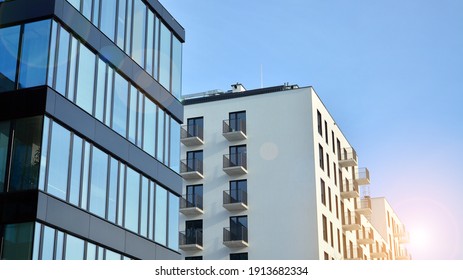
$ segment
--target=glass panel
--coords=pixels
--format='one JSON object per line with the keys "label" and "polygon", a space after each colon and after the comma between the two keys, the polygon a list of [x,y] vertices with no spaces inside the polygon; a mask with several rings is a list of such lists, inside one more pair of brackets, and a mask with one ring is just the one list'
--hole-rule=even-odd
{"label": "glass panel", "polygon": [[69,76],[67,94],[68,99],[74,102],[75,88],[76,68],[77,55],[77,51],[78,41],[74,38],[71,35],[71,46],[68,67],[69,65]]}
{"label": "glass panel", "polygon": [[32,258],[32,254],[34,223],[21,223],[19,224],[10,224],[4,225],[3,251],[2,254],[1,259],[6,260],[28,260]]}
{"label": "glass panel", "polygon": [[74,205],[79,206],[80,191],[81,179],[81,171],[82,159],[83,141],[79,136],[73,135],[72,159],[71,171],[71,175],[68,201]]}
{"label": "glass panel", "polygon": [[171,37],[172,35],[168,28],[161,22],[160,39],[160,54],[159,61],[160,65],[159,82],[170,92],[171,66]]}
{"label": "glass panel", "polygon": [[6,171],[7,159],[9,143],[10,125],[10,121],[3,121],[5,122],[0,122],[0,193],[3,192],[6,184],[5,183]]}
{"label": "glass panel", "polygon": [[153,76],[154,54],[154,29],[155,25],[154,20],[155,17],[152,11],[148,9],[147,25],[146,54],[146,66],[145,68],[148,73]]}
{"label": "glass panel", "polygon": [[106,87],[106,92],[105,99],[106,97],[105,117],[105,122],[104,122],[107,126],[111,127],[111,118],[113,91],[113,82],[115,70],[110,67],[108,67],[108,73]]}
{"label": "glass panel", "polygon": [[121,260],[121,255],[110,250],[106,249],[105,260]]}
{"label": "glass panel", "polygon": [[43,233],[42,248],[42,255],[41,259],[44,260],[53,260],[55,235],[55,230],[52,228],[45,226],[44,227]]}
{"label": "glass panel", "polygon": [[15,78],[17,66],[17,61],[19,44],[20,26],[14,26],[12,27],[4,28],[0,29],[0,92],[7,91],[15,89]]}
{"label": "glass panel", "polygon": [[27,118],[16,120],[15,136],[13,143],[13,150],[11,166],[10,191],[16,191],[32,189],[36,189],[38,185],[38,180],[41,154],[40,154],[42,131],[42,116],[37,117]]}
{"label": "glass panel", "polygon": [[125,24],[126,20],[125,21],[126,13],[126,0],[119,0],[118,3],[119,3],[118,8],[117,29],[117,35],[116,42],[118,46],[122,49],[124,49]]}
{"label": "glass panel", "polygon": [[99,120],[102,122],[104,121],[105,91],[106,83],[106,72],[107,66],[102,60],[98,58],[98,63],[97,61],[98,66],[97,79],[95,82],[97,83],[96,89],[95,108],[95,112],[94,116]]}
{"label": "glass panel", "polygon": [[55,68],[55,54],[56,50],[57,30],[57,23],[53,21],[52,23],[52,27],[50,45],[48,66],[48,74],[47,83],[50,87],[54,87],[53,83]]}
{"label": "glass panel", "polygon": [[165,113],[162,109],[158,107],[158,111],[157,140],[157,145],[156,143],[157,151],[156,157],[160,162],[164,162],[164,143],[165,123]]}
{"label": "glass panel", "polygon": [[137,119],[138,123],[137,128],[137,143],[136,143],[138,147],[142,148],[143,139],[144,135],[143,131],[144,123],[144,103],[145,99],[144,95],[137,91],[138,103]]}
{"label": "glass panel", "polygon": [[[32,260],[38,260],[39,258],[40,245],[41,233],[41,226],[39,223],[35,223],[34,237],[33,244],[33,251]],[[1,232],[1,225],[0,227],[0,234]]]}
{"label": "glass panel", "polygon": [[138,93],[135,87],[134,86],[130,86],[130,90],[129,113],[129,130],[128,137],[129,141],[130,141],[135,144],[136,143],[136,139],[137,119],[137,101]]}
{"label": "glass panel", "polygon": [[99,216],[104,218],[105,215],[107,184],[108,160],[108,155],[97,148],[93,146],[92,157],[91,174],[90,197],[90,204],[89,211]]}
{"label": "glass panel", "polygon": [[149,188],[148,184],[148,180],[146,177],[142,177],[141,193],[140,204],[141,202],[140,209],[140,235],[147,237],[148,235],[148,192]]}
{"label": "glass panel", "polygon": [[123,225],[123,213],[124,209],[125,193],[125,180],[126,166],[122,164],[121,165],[120,167],[119,180],[118,197],[117,224],[121,226]]}
{"label": "glass panel", "polygon": [[127,7],[126,32],[126,36],[127,40],[125,40],[125,52],[128,54],[132,53],[131,52],[131,44],[132,40],[129,38],[131,38],[132,24],[132,0],[129,0],[127,3]]}
{"label": "glass panel", "polygon": [[127,187],[125,203],[125,228],[126,228],[134,232],[138,233],[139,219],[139,203],[140,181],[140,175],[129,167],[127,167]]}
{"label": "glass panel", "polygon": [[172,57],[172,94],[178,99],[180,99],[181,95],[182,87],[182,43],[174,36],[173,35]]}
{"label": "glass panel", "polygon": [[70,4],[74,6],[76,9],[80,11],[80,2],[82,1],[78,0],[67,0]]}
{"label": "glass panel", "polygon": [[143,146],[143,150],[149,154],[154,157],[155,156],[156,126],[156,105],[152,101],[145,97],[144,123],[144,128],[143,135],[144,133]]}
{"label": "glass panel", "polygon": [[90,163],[89,165],[90,159],[90,144],[86,142],[84,142],[84,160],[82,168],[83,168],[81,196],[81,204],[80,208],[87,209],[88,195],[88,187],[89,173]]}
{"label": "glass panel", "polygon": [[149,181],[149,208],[148,227],[148,238],[152,240],[154,240],[154,221],[155,223],[154,216],[155,212],[154,208],[155,200],[155,186],[154,182]]}
{"label": "glass panel", "polygon": [[22,44],[20,69],[19,78],[19,88],[31,87],[45,84],[48,58],[50,28],[51,20],[47,20],[30,23],[24,26],[24,33],[22,39]]}
{"label": "glass panel", "polygon": [[52,125],[52,135],[50,148],[48,176],[48,182],[46,191],[51,194],[66,201],[68,177],[68,171],[70,147],[70,132],[66,129],[54,122]]}
{"label": "glass panel", "polygon": [[154,66],[153,64],[154,71],[153,76],[157,81],[159,78],[159,46],[160,48],[159,44],[160,32],[159,33],[160,27],[160,22],[159,18],[155,17],[154,38]]}
{"label": "glass panel", "polygon": [[55,88],[61,95],[66,96],[66,85],[68,69],[69,55],[70,34],[64,29],[60,27],[59,37],[58,54],[58,58],[56,68],[57,68],[56,75],[56,81]]}
{"label": "glass panel", "polygon": [[96,252],[97,246],[91,243],[87,242],[86,259],[87,260],[96,260]]}
{"label": "glass panel", "polygon": [[124,137],[126,137],[127,116],[128,104],[128,82],[121,76],[116,72],[115,74],[115,78],[113,104],[113,113],[112,128],[117,132]]}
{"label": "glass panel", "polygon": [[100,247],[97,247],[97,260],[103,260],[104,258],[104,250],[105,252],[104,248]]}
{"label": "glass panel", "polygon": [[92,0],[82,0],[82,13],[86,18],[90,20],[91,18]]}
{"label": "glass panel", "polygon": [[59,231],[57,231],[56,246],[56,254],[55,259],[58,260],[63,260],[63,256],[64,238],[64,233]]}
{"label": "glass panel", "polygon": [[100,0],[94,0],[93,3],[93,7],[92,22],[95,26],[99,27],[99,14],[100,4]]}
{"label": "glass panel", "polygon": [[155,228],[155,241],[163,245],[166,245],[167,233],[167,191],[163,188],[158,185],[156,188],[156,201],[155,205],[156,209],[155,220],[156,223]]}
{"label": "glass panel", "polygon": [[66,235],[66,244],[65,259],[68,260],[83,260],[84,258],[84,241],[80,239],[70,235]]}
{"label": "glass panel", "polygon": [[177,121],[172,118],[171,119],[171,123],[170,150],[170,168],[175,171],[179,173],[180,153],[180,125]]}
{"label": "glass panel", "polygon": [[168,247],[174,250],[178,250],[178,234],[179,214],[178,216],[179,210],[179,198],[173,194],[169,192],[169,209],[168,230]]}
{"label": "glass panel", "polygon": [[78,74],[77,91],[76,104],[82,108],[91,115],[93,112],[93,99],[94,83],[95,67],[95,63],[96,55],[89,50],[83,45],[80,45]]}
{"label": "glass panel", "polygon": [[106,218],[110,221],[114,223],[116,222],[117,201],[118,175],[118,169],[119,165],[118,161],[111,157],[110,162],[110,173],[109,177],[108,194],[108,199],[107,216]]}
{"label": "glass panel", "polygon": [[101,6],[104,7],[104,12],[101,13],[101,23],[100,21],[101,27],[101,31],[108,37],[112,40],[114,40],[114,36],[116,23],[116,7],[117,1],[111,0],[101,0]]}
{"label": "glass panel", "polygon": [[170,165],[169,161],[170,139],[170,116],[166,114],[165,115],[165,120],[164,125],[165,129],[164,138],[164,163],[167,167],[168,166]]}
{"label": "glass panel", "polygon": [[134,1],[133,5],[134,9],[133,26],[132,41],[132,57],[140,66],[144,67],[144,54],[145,44],[146,12],[146,7],[142,1]]}

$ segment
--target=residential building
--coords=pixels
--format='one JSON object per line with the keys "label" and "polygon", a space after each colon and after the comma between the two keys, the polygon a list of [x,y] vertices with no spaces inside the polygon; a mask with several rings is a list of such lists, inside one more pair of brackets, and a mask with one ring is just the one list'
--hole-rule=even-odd
{"label": "residential building", "polygon": [[178,242],[178,212],[182,181],[179,174],[180,128],[183,118],[183,107],[180,101],[182,46],[185,34],[183,28],[157,0],[15,0],[0,2],[0,259],[179,259]]}
{"label": "residential building", "polygon": [[286,85],[250,90],[246,90],[242,84],[234,84],[232,90],[226,92],[214,91],[188,96],[183,100],[185,115],[181,138],[181,174],[185,180],[180,207],[180,248],[185,259],[348,259],[380,259],[383,255],[375,255],[376,243],[380,246],[385,245],[380,234],[370,223],[372,209],[368,186],[370,182],[369,169],[360,167],[356,151],[349,142],[312,87],[300,88],[296,85]]}

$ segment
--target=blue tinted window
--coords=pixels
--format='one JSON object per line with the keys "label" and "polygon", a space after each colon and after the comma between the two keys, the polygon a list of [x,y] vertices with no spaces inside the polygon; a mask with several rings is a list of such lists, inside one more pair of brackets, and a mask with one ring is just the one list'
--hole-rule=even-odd
{"label": "blue tinted window", "polygon": [[155,23],[154,21],[155,17],[152,11],[148,10],[147,24],[147,28],[146,49],[146,64],[145,68],[148,73],[153,76],[154,74],[154,68],[153,70],[154,62],[154,31]]}
{"label": "blue tinted window", "polygon": [[178,250],[178,229],[179,219],[178,221],[179,215],[178,216],[179,208],[179,198],[173,194],[169,192],[169,207],[168,228],[168,234],[169,232],[168,241],[168,247],[174,250]]}
{"label": "blue tinted window", "polygon": [[144,118],[143,145],[143,149],[149,154],[154,157],[155,155],[156,128],[156,105],[152,101],[145,97],[144,96],[145,103]]}
{"label": "blue tinted window", "polygon": [[39,189],[43,191],[45,190],[45,186],[46,170],[48,154],[48,141],[49,137],[50,121],[48,117],[44,117],[42,142],[41,155],[40,164],[39,185]]}
{"label": "blue tinted window", "polygon": [[125,41],[125,52],[128,54],[132,53],[131,52],[131,46],[132,40],[129,38],[131,38],[132,30],[132,1],[128,0],[130,1],[127,1],[127,11],[126,16],[127,14],[126,25],[126,37],[127,39]]}
{"label": "blue tinted window", "polygon": [[66,85],[68,69],[69,55],[69,50],[70,36],[67,31],[60,27],[59,32],[58,57],[56,65],[56,81],[55,88],[58,92],[64,96],[66,95]]}
{"label": "blue tinted window", "polygon": [[13,143],[13,150],[11,166],[11,172],[9,191],[16,191],[32,189],[36,189],[38,186],[38,179],[39,175],[41,151],[40,152],[42,133],[42,117],[33,117],[16,120],[15,136]]}
{"label": "blue tinted window", "polygon": [[149,182],[149,207],[148,211],[149,215],[148,222],[148,238],[152,240],[154,240],[154,229],[155,219],[154,221],[155,209],[154,207],[155,203],[155,190],[156,186],[153,182]]}
{"label": "blue tinted window", "polygon": [[173,35],[172,56],[172,94],[178,99],[180,99],[182,88],[182,45],[180,41],[174,36]]}
{"label": "blue tinted window", "polygon": [[[32,259],[33,260],[38,260],[39,258],[40,245],[41,235],[41,226],[39,223],[35,223],[34,228],[33,250]],[[1,225],[0,227],[0,232],[1,230]]]}
{"label": "blue tinted window", "polygon": [[121,163],[119,175],[118,192],[117,220],[117,224],[122,226],[123,225],[123,221],[124,215],[123,216],[124,211],[125,191],[125,183],[126,175],[125,177],[126,170],[126,166],[122,164]]}
{"label": "blue tinted window", "polygon": [[80,10],[80,5],[81,1],[79,0],[67,0],[70,4],[74,6],[77,10]]}
{"label": "blue tinted window", "polygon": [[64,233],[59,231],[57,231],[57,234],[55,250],[56,251],[55,258],[57,260],[63,260],[63,256],[64,238]]}
{"label": "blue tinted window", "polygon": [[156,157],[160,162],[164,162],[164,143],[165,123],[165,112],[160,108],[158,108],[158,112],[157,137],[157,145],[156,143],[157,151]]}
{"label": "blue tinted window", "polygon": [[160,39],[160,55],[159,59],[160,67],[159,80],[160,84],[170,91],[171,67],[171,33],[167,27],[161,22]]}
{"label": "blue tinted window", "polygon": [[107,68],[108,73],[107,74],[106,92],[105,99],[106,97],[105,116],[105,120],[104,122],[106,125],[111,127],[111,118],[113,91],[113,83],[115,70],[110,67]]}
{"label": "blue tinted window", "polygon": [[133,22],[132,45],[133,43],[132,50],[132,57],[140,66],[144,67],[144,62],[145,40],[145,32],[146,24],[145,20],[146,16],[146,7],[142,1],[134,1],[134,13]]}
{"label": "blue tinted window", "polygon": [[41,259],[44,260],[53,260],[55,235],[55,230],[49,227],[45,226],[43,228],[43,232],[42,239],[43,237],[42,244],[42,254]]}
{"label": "blue tinted window", "polygon": [[105,259],[108,260],[121,260],[121,255],[110,250],[106,249],[105,255]]}
{"label": "blue tinted window", "polygon": [[70,132],[66,129],[54,122],[52,125],[52,135],[49,156],[49,162],[47,192],[55,196],[64,200],[66,199],[68,176],[68,168],[70,148]]}
{"label": "blue tinted window", "polygon": [[4,191],[5,184],[6,170],[7,156],[9,144],[10,124],[9,120],[4,122],[0,122],[0,193]]}
{"label": "blue tinted window", "polygon": [[107,219],[115,224],[116,220],[117,203],[118,177],[118,169],[119,165],[118,161],[113,158],[111,158],[110,163],[110,172],[108,186],[108,204],[107,209],[108,207]]}
{"label": "blue tinted window", "polygon": [[108,155],[97,148],[93,146],[92,157],[91,182],[90,189],[90,206],[89,211],[101,217],[105,218],[106,194],[106,189],[108,166]]}
{"label": "blue tinted window", "polygon": [[88,243],[87,241],[86,259],[87,260],[96,260],[96,254],[97,246],[91,243]]}
{"label": "blue tinted window", "polygon": [[83,45],[80,45],[79,60],[78,74],[77,91],[76,104],[82,108],[90,114],[92,114],[93,106],[94,79],[95,71],[95,63],[96,55],[94,54]]}
{"label": "blue tinted window", "polygon": [[122,136],[126,137],[127,116],[128,104],[128,82],[121,76],[116,72],[115,75],[114,95],[113,99],[113,115],[112,128]]}
{"label": "blue tinted window", "polygon": [[51,22],[50,20],[28,23],[24,27],[24,32],[22,40],[21,61],[19,77],[19,87],[21,88],[37,86],[46,84],[47,67],[49,46],[50,28]]}
{"label": "blue tinted window", "polygon": [[167,237],[167,195],[167,191],[163,188],[157,185],[156,190],[156,195],[155,212],[156,210],[155,219],[155,241],[163,245],[166,245]]}
{"label": "blue tinted window", "polygon": [[69,59],[69,76],[67,94],[67,98],[73,102],[74,102],[75,90],[76,67],[77,65],[77,50],[78,42],[75,38],[71,37],[71,43]]}
{"label": "blue tinted window", "polygon": [[66,235],[66,242],[65,259],[68,260],[83,260],[84,258],[84,241],[80,239],[70,235]]}
{"label": "blue tinted window", "polygon": [[141,203],[140,208],[140,235],[147,237],[148,237],[148,190],[149,192],[148,180],[146,177],[142,177],[141,193],[140,202]]}
{"label": "blue tinted window", "polygon": [[50,49],[48,65],[48,73],[47,84],[51,87],[53,87],[53,81],[55,73],[55,53],[57,49],[56,40],[57,42],[57,23],[53,21],[52,24],[52,28],[50,42]]}
{"label": "blue tinted window", "polygon": [[126,0],[119,0],[118,3],[118,7],[117,28],[117,33],[116,42],[118,46],[122,49],[124,49],[125,24],[126,22],[125,18],[126,16]]}
{"label": "blue tinted window", "polygon": [[15,77],[16,73],[19,42],[19,38],[20,26],[15,26],[11,27],[5,28],[0,29],[0,92],[4,91],[13,90],[15,87]]}
{"label": "blue tinted window", "polygon": [[171,124],[170,122],[171,127],[170,132],[171,132],[170,137],[170,168],[175,171],[179,173],[180,152],[180,124],[178,124],[172,117],[171,119]]}
{"label": "blue tinted window", "polygon": [[138,96],[138,92],[135,87],[131,86],[130,85],[129,110],[129,117],[128,115],[129,121],[129,125],[128,140],[135,144],[136,142],[137,117],[138,110],[137,109],[138,103],[137,105]]}
{"label": "blue tinted window", "polygon": [[81,204],[80,208],[87,209],[88,195],[88,187],[89,181],[88,183],[89,178],[90,158],[90,144],[86,142],[84,142],[84,154],[83,158],[84,160],[83,165],[82,178],[81,199],[80,197]]}
{"label": "blue tinted window", "polygon": [[125,227],[130,230],[134,232],[138,233],[139,219],[139,203],[140,181],[140,175],[131,168],[127,167],[127,177],[126,188],[125,211]]}
{"label": "blue tinted window", "polygon": [[117,1],[111,0],[101,0],[101,7],[103,7],[103,9],[101,13],[101,29],[104,34],[108,37],[113,40],[114,38],[115,29],[116,23],[116,7]]}
{"label": "blue tinted window", "polygon": [[81,179],[81,170],[82,158],[83,140],[79,137],[73,134],[72,157],[72,162],[70,180],[69,192],[69,196],[68,201],[74,205],[79,206],[80,191]]}
{"label": "blue tinted window", "polygon": [[82,0],[82,13],[87,19],[91,19],[91,18],[92,0]]}
{"label": "blue tinted window", "polygon": [[97,83],[96,88],[95,107],[95,111],[94,116],[99,120],[102,122],[104,121],[104,113],[105,99],[106,77],[106,72],[107,66],[102,60],[98,58],[98,62],[97,68],[98,66],[97,75],[97,79],[95,82]]}
{"label": "blue tinted window", "polygon": [[31,259],[32,256],[34,223],[22,223],[20,224],[8,224],[4,226],[3,246],[2,251],[1,259],[6,260],[26,260]]}

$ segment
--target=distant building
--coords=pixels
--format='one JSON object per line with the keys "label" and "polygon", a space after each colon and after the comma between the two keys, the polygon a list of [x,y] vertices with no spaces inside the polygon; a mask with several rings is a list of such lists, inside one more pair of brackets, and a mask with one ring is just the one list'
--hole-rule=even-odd
{"label": "distant building", "polygon": [[247,90],[240,84],[235,84],[229,92],[212,91],[202,94],[187,96],[183,103],[185,107],[185,116],[181,134],[182,150],[181,174],[185,180],[180,207],[180,248],[185,259],[376,259],[394,259],[388,241],[383,239],[382,231],[375,228],[370,221],[374,211],[368,189],[369,179],[369,169],[359,167],[357,154],[311,86],[300,88],[296,85],[287,85],[251,90]]}
{"label": "distant building", "polygon": [[180,145],[180,124],[183,118],[183,107],[180,101],[182,45],[184,41],[184,30],[157,0],[87,0],[39,0],[0,1],[0,259],[179,259],[178,242],[178,212],[182,181],[178,173]]}

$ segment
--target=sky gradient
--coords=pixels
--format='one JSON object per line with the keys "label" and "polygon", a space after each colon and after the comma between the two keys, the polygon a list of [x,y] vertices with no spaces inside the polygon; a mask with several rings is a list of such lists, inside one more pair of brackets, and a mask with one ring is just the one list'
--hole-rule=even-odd
{"label": "sky gradient", "polygon": [[215,89],[228,90],[233,83],[240,82],[248,89],[279,85],[287,82],[301,86],[313,86],[359,156],[360,165],[370,168],[372,196],[385,196],[411,234],[411,242],[408,247],[414,259],[463,259],[463,168],[461,162],[463,156],[463,0],[410,0],[350,1],[336,0],[326,1],[304,0],[194,0],[160,0],[186,30],[186,41],[183,52],[183,94],[190,94]]}

